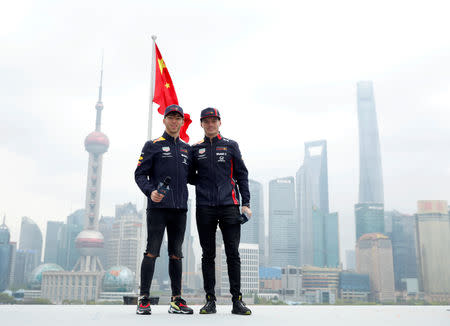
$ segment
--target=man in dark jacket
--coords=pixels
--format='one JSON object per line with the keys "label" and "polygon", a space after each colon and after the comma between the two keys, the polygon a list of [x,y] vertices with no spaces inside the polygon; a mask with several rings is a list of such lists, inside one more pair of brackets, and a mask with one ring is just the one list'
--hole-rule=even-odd
{"label": "man in dark jacket", "polygon": [[239,192],[242,198],[242,213],[251,218],[250,201],[250,196],[248,184],[248,172],[241,155],[238,143],[232,140],[222,137],[219,131],[221,123],[219,110],[212,108],[207,108],[201,112],[201,125],[205,132],[205,138],[192,147],[192,168],[196,173],[195,183],[196,189],[196,215],[197,225],[202,252],[202,270],[206,295],[206,304],[200,310],[200,314],[208,314],[216,312],[214,287],[215,281],[216,228],[218,224],[222,232],[227,260],[229,281],[233,304],[232,314],[251,315],[251,310],[247,308],[242,300],[240,273],[241,272],[239,251],[241,215],[239,209]]}
{"label": "man in dark jacket", "polygon": [[169,272],[171,283],[172,296],[168,313],[192,314],[193,310],[187,306],[185,301],[181,297],[182,264],[181,260],[183,256],[181,251],[186,225],[186,217],[188,193],[187,184],[189,169],[191,162],[191,147],[179,138],[180,129],[183,124],[183,109],[177,105],[170,105],[165,110],[164,119],[165,131],[162,136],[152,141],[148,141],[144,146],[135,173],[135,180],[139,187],[148,199],[147,208],[147,245],[141,267],[141,276],[140,295],[136,314],[151,314],[149,298],[150,289],[155,267],[155,261],[159,254],[164,232],[167,227],[168,238]]}

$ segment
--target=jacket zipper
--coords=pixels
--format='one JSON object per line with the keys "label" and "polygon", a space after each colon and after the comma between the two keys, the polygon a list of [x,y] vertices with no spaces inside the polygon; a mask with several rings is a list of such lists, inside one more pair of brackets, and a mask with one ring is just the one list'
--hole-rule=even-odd
{"label": "jacket zipper", "polygon": [[[179,150],[178,146],[179,144],[177,143],[175,137],[174,140],[175,144],[175,148],[176,166],[176,188],[178,191],[179,187],[179,154]],[[179,209],[178,202],[176,205],[174,203],[174,207],[175,205],[177,209]]]}
{"label": "jacket zipper", "polygon": [[215,159],[213,151],[213,139],[210,138],[210,167],[211,171],[210,172],[213,177],[213,183],[214,187],[212,193],[213,198],[212,199],[212,203],[215,203],[214,207],[215,206],[217,206],[218,197],[216,184],[216,174],[214,168],[214,159]]}

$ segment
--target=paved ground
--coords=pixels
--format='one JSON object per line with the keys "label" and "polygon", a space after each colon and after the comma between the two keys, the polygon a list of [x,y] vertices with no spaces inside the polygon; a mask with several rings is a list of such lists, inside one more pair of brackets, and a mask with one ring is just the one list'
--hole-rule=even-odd
{"label": "paved ground", "polygon": [[450,306],[290,306],[248,306],[254,311],[252,316],[237,316],[231,314],[231,306],[218,306],[218,313],[214,315],[198,315],[199,306],[193,306],[195,315],[173,315],[167,313],[168,306],[163,305],[153,306],[153,314],[149,316],[136,316],[134,306],[107,306],[101,305],[95,306],[87,305],[73,306],[51,305],[0,305],[0,325],[10,326],[14,325],[27,326],[70,326],[75,325],[80,326],[101,325],[114,326],[119,325],[123,326],[152,325],[163,326],[167,325],[188,326],[200,326],[204,325],[213,326],[225,325],[242,326],[252,325],[259,326],[269,325],[282,326],[292,325],[317,326],[321,325],[334,326],[346,325],[369,326],[373,325],[382,326],[398,325],[411,326],[419,325],[432,326],[450,326]]}

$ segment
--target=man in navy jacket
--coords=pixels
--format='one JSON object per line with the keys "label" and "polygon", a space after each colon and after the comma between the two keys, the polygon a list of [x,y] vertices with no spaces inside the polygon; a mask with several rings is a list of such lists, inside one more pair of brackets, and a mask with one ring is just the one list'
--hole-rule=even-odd
{"label": "man in navy jacket", "polygon": [[147,209],[147,245],[141,267],[141,276],[140,295],[136,314],[151,314],[149,298],[150,289],[155,267],[155,261],[159,254],[164,232],[167,227],[168,237],[169,273],[172,293],[169,313],[192,314],[193,310],[187,306],[185,301],[181,297],[182,261],[183,254],[181,250],[186,226],[186,217],[188,193],[187,186],[188,177],[191,160],[191,147],[180,139],[179,135],[184,116],[182,108],[177,105],[170,105],[165,110],[164,119],[165,131],[163,135],[155,140],[146,142],[142,151],[135,173],[135,180],[141,190],[146,196],[148,200]]}
{"label": "man in navy jacket", "polygon": [[219,130],[221,124],[220,113],[216,108],[207,108],[201,112],[201,125],[205,132],[205,138],[192,147],[192,168],[196,174],[195,180],[196,192],[196,215],[197,225],[202,252],[202,270],[206,295],[206,304],[200,310],[201,314],[216,313],[215,299],[215,268],[216,230],[218,224],[222,232],[227,259],[230,288],[233,304],[232,314],[250,315],[251,312],[242,300],[240,273],[240,262],[239,249],[241,221],[239,206],[239,192],[242,198],[242,212],[251,218],[250,201],[250,194],[248,184],[248,172],[241,155],[238,143],[232,140],[222,137]]}

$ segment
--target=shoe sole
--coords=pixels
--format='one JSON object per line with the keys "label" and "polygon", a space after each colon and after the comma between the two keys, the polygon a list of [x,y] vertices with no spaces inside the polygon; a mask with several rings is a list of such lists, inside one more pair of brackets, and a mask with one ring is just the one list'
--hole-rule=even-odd
{"label": "shoe sole", "polygon": [[206,310],[202,310],[198,313],[203,314],[215,314],[216,312],[217,311],[210,312],[204,311]]}
{"label": "shoe sole", "polygon": [[240,315],[251,315],[252,314],[251,311],[249,311],[244,313],[240,313],[232,311],[231,313],[233,314]]}
{"label": "shoe sole", "polygon": [[142,312],[136,311],[136,314],[141,315],[151,315],[151,311],[140,311]]}
{"label": "shoe sole", "polygon": [[170,306],[168,312],[172,314],[193,314],[193,311],[187,311],[177,310],[171,307]]}

